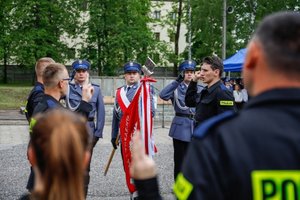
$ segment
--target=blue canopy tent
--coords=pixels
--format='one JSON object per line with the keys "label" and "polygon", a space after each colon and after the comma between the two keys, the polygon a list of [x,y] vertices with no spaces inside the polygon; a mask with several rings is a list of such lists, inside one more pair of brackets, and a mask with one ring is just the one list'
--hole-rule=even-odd
{"label": "blue canopy tent", "polygon": [[244,48],[245,49],[240,49],[237,53],[232,56],[228,58],[223,61],[224,67],[224,71],[227,72],[241,72],[245,57],[246,53],[246,49]]}

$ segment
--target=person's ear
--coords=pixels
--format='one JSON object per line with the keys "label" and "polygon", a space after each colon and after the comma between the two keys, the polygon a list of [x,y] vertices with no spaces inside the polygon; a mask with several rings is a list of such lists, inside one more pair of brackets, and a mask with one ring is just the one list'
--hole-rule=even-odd
{"label": "person's ear", "polygon": [[215,75],[215,76],[219,77],[220,75],[220,70],[218,69],[213,70]]}
{"label": "person's ear", "polygon": [[62,88],[63,81],[61,80],[60,80],[57,85],[59,88]]}
{"label": "person's ear", "polygon": [[28,159],[31,165],[31,166],[35,166],[36,164],[36,158],[33,148],[30,146],[29,145],[27,152]]}
{"label": "person's ear", "polygon": [[86,151],[84,155],[84,164],[83,162],[84,166],[84,169],[87,169],[88,166],[91,158],[91,155],[89,151]]}
{"label": "person's ear", "polygon": [[247,50],[247,52],[245,60],[244,65],[243,67],[248,70],[254,69],[257,65],[258,60],[259,56],[260,49],[257,42],[252,41],[252,42],[249,43]]}

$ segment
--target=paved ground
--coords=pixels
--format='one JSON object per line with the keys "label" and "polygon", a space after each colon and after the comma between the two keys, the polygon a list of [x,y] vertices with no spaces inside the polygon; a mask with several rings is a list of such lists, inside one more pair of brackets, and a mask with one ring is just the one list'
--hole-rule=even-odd
{"label": "paved ground", "polygon": [[[11,200],[16,199],[26,191],[25,187],[29,173],[29,165],[26,156],[26,150],[28,139],[28,130],[27,123],[24,116],[17,111],[0,111],[0,200]],[[118,151],[114,158],[108,173],[106,176],[103,175],[104,169],[110,153],[112,149],[110,142],[110,125],[106,124],[104,131],[104,138],[98,142],[95,148],[91,166],[91,179],[88,196],[87,200],[94,200],[98,199],[109,200],[121,200],[129,199],[129,194],[125,182],[124,174],[121,162],[120,152]],[[172,193],[173,175],[173,154],[172,141],[168,136],[168,129],[155,125],[154,133],[155,135],[155,139],[158,149],[158,153],[155,158],[158,167],[160,187],[161,193],[164,198],[168,200],[175,199]]]}

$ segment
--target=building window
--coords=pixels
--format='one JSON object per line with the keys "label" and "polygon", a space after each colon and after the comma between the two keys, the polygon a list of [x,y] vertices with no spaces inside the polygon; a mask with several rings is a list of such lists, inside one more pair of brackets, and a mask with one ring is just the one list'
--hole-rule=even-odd
{"label": "building window", "polygon": [[176,12],[172,12],[168,14],[170,15],[169,16],[171,20],[176,20],[177,16]]}
{"label": "building window", "polygon": [[160,19],[161,15],[161,11],[156,10],[155,12],[154,10],[153,17],[155,19]]}
{"label": "building window", "polygon": [[154,34],[155,40],[160,41],[160,32],[155,32]]}

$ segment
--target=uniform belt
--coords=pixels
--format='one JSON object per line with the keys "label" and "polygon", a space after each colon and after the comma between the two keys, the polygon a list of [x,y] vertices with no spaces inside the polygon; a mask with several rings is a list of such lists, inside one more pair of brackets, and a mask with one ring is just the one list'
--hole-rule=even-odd
{"label": "uniform belt", "polygon": [[88,121],[94,121],[94,117],[90,117],[89,119],[88,117]]}
{"label": "uniform belt", "polygon": [[180,113],[176,113],[176,116],[189,118],[192,119],[194,118],[194,114],[188,114]]}

